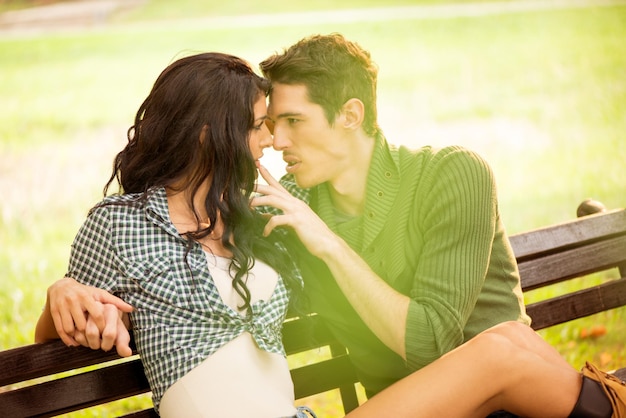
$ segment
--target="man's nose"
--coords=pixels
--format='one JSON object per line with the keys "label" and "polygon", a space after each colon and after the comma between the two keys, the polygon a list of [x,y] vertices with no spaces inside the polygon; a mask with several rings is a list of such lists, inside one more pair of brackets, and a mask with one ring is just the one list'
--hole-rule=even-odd
{"label": "man's nose", "polygon": [[284,150],[290,146],[290,142],[284,130],[275,127],[273,134],[273,146],[275,150],[280,151]]}

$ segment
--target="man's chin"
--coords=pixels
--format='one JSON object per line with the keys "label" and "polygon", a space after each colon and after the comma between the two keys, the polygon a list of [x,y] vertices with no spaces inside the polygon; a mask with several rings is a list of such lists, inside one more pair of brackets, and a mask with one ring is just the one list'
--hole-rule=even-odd
{"label": "man's chin", "polygon": [[293,174],[295,182],[298,187],[303,189],[307,189],[316,186],[316,184],[308,180],[302,176],[301,175]]}

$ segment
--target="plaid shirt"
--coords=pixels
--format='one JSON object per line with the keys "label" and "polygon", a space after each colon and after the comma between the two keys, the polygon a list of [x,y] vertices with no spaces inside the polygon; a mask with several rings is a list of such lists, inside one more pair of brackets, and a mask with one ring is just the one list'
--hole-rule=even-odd
{"label": "plaid shirt", "polygon": [[136,308],[131,316],[136,342],[153,394],[153,401],[157,409],[161,397],[167,388],[221,347],[244,332],[249,332],[260,348],[271,353],[284,354],[281,338],[281,329],[288,304],[288,290],[280,278],[270,300],[253,303],[251,318],[246,318],[224,304],[212,280],[204,252],[199,244],[195,243],[185,260],[186,242],[170,221],[165,190],[160,188],[155,190],[144,204],[133,202],[138,195],[111,196],[104,199],[105,205],[93,209],[74,240],[67,275],[82,283],[105,289],[121,297]]}
{"label": "plaid shirt", "polygon": [[289,174],[283,176],[280,180],[281,185],[290,192],[290,194],[299,199],[307,203],[308,204],[310,200],[310,189],[306,189],[300,188],[297,184],[293,175]]}

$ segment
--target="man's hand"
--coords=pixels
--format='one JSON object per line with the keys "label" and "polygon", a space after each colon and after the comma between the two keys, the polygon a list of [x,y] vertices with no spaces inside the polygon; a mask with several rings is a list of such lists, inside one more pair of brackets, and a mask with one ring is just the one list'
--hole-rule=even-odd
{"label": "man's hand", "polygon": [[271,216],[264,230],[264,235],[268,236],[275,228],[282,226],[291,227],[296,233],[301,241],[312,254],[322,258],[324,252],[328,251],[330,242],[337,240],[337,237],[310,207],[304,202],[293,196],[275,179],[271,175],[265,167],[259,165],[258,170],[268,185],[257,184],[255,191],[261,194],[251,199],[252,207],[269,206],[282,210],[283,214]]}
{"label": "man's hand", "polygon": [[127,313],[121,311],[115,306],[111,304],[103,304],[105,320],[105,326],[104,330],[100,331],[91,316],[87,316],[85,332],[76,330],[74,334],[74,340],[81,345],[89,347],[96,350],[101,349],[104,351],[109,351],[115,346],[117,353],[122,357],[127,357],[132,355],[132,350],[130,347],[130,336],[128,329],[130,325]]}
{"label": "man's hand", "polygon": [[132,312],[133,308],[121,299],[102,289],[81,284],[70,278],[63,278],[49,287],[48,292],[48,300],[50,312],[58,335],[69,346],[84,345],[95,349],[99,348],[110,350],[114,344],[120,356],[130,355],[130,349],[128,345],[130,338],[127,328],[124,324],[122,314]]}

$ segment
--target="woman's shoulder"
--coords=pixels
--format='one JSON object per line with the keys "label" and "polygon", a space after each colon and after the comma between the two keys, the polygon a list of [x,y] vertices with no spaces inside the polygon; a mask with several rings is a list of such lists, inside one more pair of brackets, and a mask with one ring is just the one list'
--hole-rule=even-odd
{"label": "woman's shoulder", "polygon": [[106,196],[99,202],[90,209],[90,214],[95,214],[118,213],[120,212],[127,213],[136,211],[144,207],[147,200],[142,197],[144,195],[137,193],[132,193],[128,194],[115,194]]}

